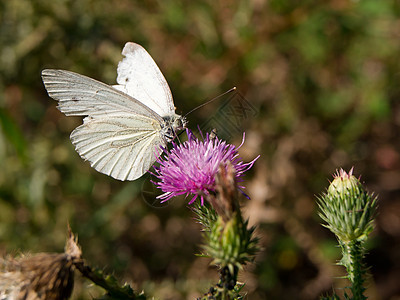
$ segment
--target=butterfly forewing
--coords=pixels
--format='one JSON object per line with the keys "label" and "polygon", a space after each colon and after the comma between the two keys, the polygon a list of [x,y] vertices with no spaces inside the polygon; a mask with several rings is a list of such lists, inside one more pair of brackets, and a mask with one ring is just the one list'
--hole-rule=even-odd
{"label": "butterfly forewing", "polygon": [[118,65],[118,71],[117,83],[114,87],[140,101],[162,117],[167,116],[175,115],[175,109],[171,92],[169,87],[163,75],[157,65],[147,51],[141,46],[135,43],[130,42],[126,43],[122,53],[125,57]]}
{"label": "butterfly forewing", "polygon": [[42,71],[42,79],[50,97],[59,101],[58,107],[60,111],[69,116],[89,116],[93,118],[101,118],[110,116],[137,115],[145,116],[162,122],[162,118],[157,114],[137,100],[122,92],[117,90],[110,86],[86,76],[69,71],[61,70],[46,69]]}

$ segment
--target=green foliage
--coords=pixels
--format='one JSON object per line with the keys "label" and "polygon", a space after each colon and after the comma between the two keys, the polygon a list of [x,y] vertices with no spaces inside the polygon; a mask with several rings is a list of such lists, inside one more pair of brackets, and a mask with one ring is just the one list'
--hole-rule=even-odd
{"label": "green foliage", "polygon": [[2,130],[3,128],[2,132],[6,135],[6,137],[9,141],[14,147],[18,156],[21,160],[25,160],[26,158],[26,141],[21,131],[7,113],[6,111],[0,109],[0,123]]}

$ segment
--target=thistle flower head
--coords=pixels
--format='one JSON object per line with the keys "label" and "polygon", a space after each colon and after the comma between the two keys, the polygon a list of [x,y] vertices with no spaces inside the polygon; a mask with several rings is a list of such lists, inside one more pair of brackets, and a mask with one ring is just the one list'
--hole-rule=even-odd
{"label": "thistle flower head", "polygon": [[[178,195],[193,196],[189,202],[191,205],[199,196],[203,205],[204,197],[216,191],[215,178],[220,165],[228,162],[233,165],[237,182],[242,182],[241,178],[244,173],[251,168],[258,157],[249,163],[245,163],[238,157],[238,150],[241,146],[237,147],[217,138],[212,138],[208,133],[203,141],[196,138],[190,130],[187,130],[188,140],[180,145],[174,144],[170,151],[164,150],[164,155],[161,155],[158,160],[159,166],[155,167],[155,176],[160,180],[154,183],[165,193],[157,197],[164,202]],[[238,188],[244,188],[242,185]]]}

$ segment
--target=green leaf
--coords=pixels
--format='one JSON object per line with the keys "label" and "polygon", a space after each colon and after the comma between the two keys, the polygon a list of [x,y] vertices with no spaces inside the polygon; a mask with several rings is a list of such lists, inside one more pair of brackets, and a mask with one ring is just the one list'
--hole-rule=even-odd
{"label": "green leaf", "polygon": [[25,160],[26,158],[26,141],[21,131],[14,121],[3,108],[0,108],[0,122],[2,129],[3,132],[8,141],[13,145],[17,153],[17,154],[21,160]]}

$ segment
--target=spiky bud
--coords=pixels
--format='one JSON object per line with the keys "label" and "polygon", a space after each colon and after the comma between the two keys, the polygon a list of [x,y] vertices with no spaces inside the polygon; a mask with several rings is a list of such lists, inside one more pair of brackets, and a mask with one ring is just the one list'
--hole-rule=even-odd
{"label": "spiky bud", "polygon": [[207,207],[201,208],[197,207],[197,214],[204,219],[208,219],[208,222],[202,222],[206,230],[205,235],[207,242],[205,248],[207,255],[213,258],[212,263],[228,270],[233,277],[236,277],[239,269],[245,264],[253,259],[255,254],[258,250],[257,244],[258,239],[253,236],[255,227],[248,228],[248,221],[243,220],[240,212],[239,205],[237,184],[235,180],[235,170],[231,164],[220,166],[216,179],[217,186],[216,189],[216,195],[210,195],[207,199],[218,215],[213,215]]}
{"label": "spiky bud", "polygon": [[[372,194],[367,193],[360,180],[353,176],[353,168],[347,174],[342,168],[334,175],[334,179],[326,192],[319,198],[320,216],[327,224],[323,225],[331,230],[337,236],[342,252],[343,257],[338,263],[346,268],[347,274],[346,278],[351,282],[350,289],[352,293],[351,299],[356,300],[365,300],[366,298],[363,293],[365,289],[363,285],[366,269],[363,263],[364,249],[363,244],[373,229],[373,218],[376,212],[377,198]],[[349,296],[345,292],[345,298],[349,300]]]}
{"label": "spiky bud", "polygon": [[253,259],[255,254],[258,250],[257,245],[257,239],[253,237],[254,228],[247,228],[248,222],[244,222],[236,213],[227,223],[219,216],[218,219],[213,225],[210,232],[207,233],[208,237],[208,243],[205,249],[208,255],[213,258],[212,263],[223,268],[227,267],[232,275],[236,275],[237,271],[242,268],[242,266]]}
{"label": "spiky bud", "polygon": [[352,241],[363,241],[373,229],[373,218],[376,211],[377,199],[374,195],[367,192],[359,180],[353,174],[353,168],[347,174],[342,168],[334,175],[334,179],[331,183],[326,193],[322,194],[319,198],[320,217],[328,224],[323,225],[330,229],[338,238],[342,242],[346,244]]}

